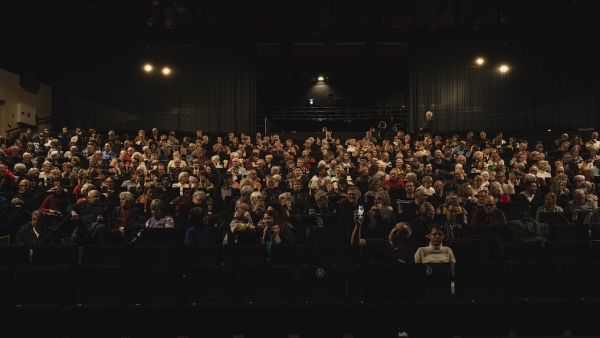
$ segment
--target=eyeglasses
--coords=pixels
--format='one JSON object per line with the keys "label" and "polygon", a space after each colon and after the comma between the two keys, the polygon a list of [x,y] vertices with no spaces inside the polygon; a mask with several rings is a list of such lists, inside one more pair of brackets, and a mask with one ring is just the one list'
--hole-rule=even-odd
{"label": "eyeglasses", "polygon": [[484,204],[485,207],[492,207],[496,204]]}

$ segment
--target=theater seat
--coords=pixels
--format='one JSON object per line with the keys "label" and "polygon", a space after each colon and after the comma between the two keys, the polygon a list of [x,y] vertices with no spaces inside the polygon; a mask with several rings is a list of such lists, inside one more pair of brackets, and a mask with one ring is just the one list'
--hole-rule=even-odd
{"label": "theater seat", "polygon": [[517,336],[563,336],[563,331],[570,328],[569,311],[570,302],[559,297],[556,267],[555,263],[510,263],[509,268],[509,290],[511,299],[518,303],[515,307],[514,315],[516,332]]}
{"label": "theater seat", "polygon": [[352,268],[351,283],[351,297],[354,313],[351,330],[356,338],[367,337],[397,337],[399,328],[404,331],[410,327],[412,317],[409,316],[412,310],[408,302],[425,299],[425,265],[408,265],[406,266],[356,266]]}
{"label": "theater seat", "polygon": [[298,267],[298,327],[300,337],[316,338],[343,337],[345,326],[351,313],[347,307],[345,301],[345,270],[340,267],[311,266],[311,267]]}
{"label": "theater seat", "polygon": [[565,262],[562,266],[562,275],[564,279],[565,297],[573,302],[570,311],[572,323],[571,328],[571,334],[574,336],[600,336],[600,328],[597,324],[596,319],[597,310],[600,305],[600,274],[600,262]]}
{"label": "theater seat", "polygon": [[505,270],[503,265],[499,263],[474,263],[462,264],[458,263],[456,267],[456,292],[457,298],[462,304],[461,324],[463,337],[506,337],[512,326],[512,313],[515,303],[505,298]]}
{"label": "theater seat", "polygon": [[120,320],[108,321],[103,325],[98,325],[97,318],[125,318],[122,308],[126,303],[127,288],[126,271],[123,266],[81,266],[77,268],[76,293],[75,304],[67,307],[62,314],[63,327],[67,328],[70,337],[120,337],[124,331],[127,321]]}
{"label": "theater seat", "polygon": [[[189,338],[201,337],[230,338],[237,331],[242,329],[237,320],[234,312],[236,299],[236,268],[231,266],[190,266],[187,273],[187,289],[188,293],[187,304],[181,306],[180,327],[187,332]],[[202,317],[202,321],[197,320]]]}
{"label": "theater seat", "polygon": [[[4,323],[3,336],[10,337],[59,337],[64,335],[64,328],[60,324],[60,318],[61,310],[67,305],[69,298],[69,290],[73,289],[72,279],[73,275],[71,267],[22,267],[18,269],[17,284],[17,293],[15,305],[5,310]],[[30,321],[35,317],[35,325]]]}
{"label": "theater seat", "polygon": [[128,335],[135,337],[175,337],[179,332],[177,325],[177,317],[180,298],[180,292],[183,288],[182,281],[182,275],[179,267],[147,267],[133,266],[131,276],[131,288],[130,305],[125,308],[127,312]]}
{"label": "theater seat", "polygon": [[246,266],[243,270],[243,281],[242,292],[243,298],[241,319],[242,317],[244,337],[253,338],[257,337],[274,338],[287,338],[294,321],[290,321],[291,315],[289,297],[290,272],[288,267],[283,266]]}

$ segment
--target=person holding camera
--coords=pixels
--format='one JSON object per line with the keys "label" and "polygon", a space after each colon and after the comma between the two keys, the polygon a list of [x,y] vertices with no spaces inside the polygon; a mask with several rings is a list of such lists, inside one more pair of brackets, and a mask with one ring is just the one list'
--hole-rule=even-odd
{"label": "person holding camera", "polygon": [[263,218],[263,222],[265,226],[262,234],[261,243],[266,245],[267,252],[271,255],[272,251],[272,247],[275,245],[280,245],[293,244],[294,238],[289,226],[288,226],[287,222],[283,222],[281,221],[277,212],[271,210],[267,210],[264,214]]}
{"label": "person holding camera", "polygon": [[372,264],[388,265],[389,264],[394,265],[415,264],[414,255],[412,251],[406,243],[412,232],[410,225],[405,222],[399,222],[391,229],[387,239],[381,239],[377,238],[365,239],[361,239],[361,229],[364,218],[358,210],[354,212],[355,225],[351,239],[351,244],[367,250],[370,254]]}

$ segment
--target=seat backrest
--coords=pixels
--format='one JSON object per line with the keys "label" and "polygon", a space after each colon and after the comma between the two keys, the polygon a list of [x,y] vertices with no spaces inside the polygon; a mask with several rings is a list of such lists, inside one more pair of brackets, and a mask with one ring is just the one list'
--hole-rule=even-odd
{"label": "seat backrest", "polygon": [[179,303],[180,290],[182,290],[182,275],[179,267],[139,267],[134,266],[132,269],[131,286],[131,305],[139,305],[167,304],[171,305]]}
{"label": "seat backrest", "polygon": [[70,266],[74,267],[78,264],[79,256],[79,247],[75,245],[36,245],[33,250],[33,260],[32,258],[33,265],[40,266]]}
{"label": "seat backrest", "polygon": [[223,249],[222,246],[214,245],[182,245],[180,248],[180,264],[182,267],[199,266],[220,266],[222,261],[222,253]]}
{"label": "seat backrest", "polygon": [[114,307],[118,307],[124,304],[127,287],[125,276],[125,268],[122,266],[79,266],[77,269],[76,294],[76,304],[88,305],[92,304],[96,305],[100,304]]}
{"label": "seat backrest", "polygon": [[426,289],[425,280],[426,274],[425,265],[419,264],[414,265],[394,266],[356,266],[352,268],[351,285],[351,300],[354,302],[377,303],[384,302],[402,302],[424,300],[426,297]]}
{"label": "seat backrest", "polygon": [[258,302],[289,302],[290,271],[288,267],[282,266],[247,266],[243,268],[243,303]]}
{"label": "seat backrest", "polygon": [[83,264],[87,266],[117,266],[128,265],[130,261],[130,256],[126,253],[130,251],[125,246],[121,245],[87,245],[84,248]]}
{"label": "seat backrest", "polygon": [[545,246],[546,256],[546,260],[549,262],[572,261],[577,261],[581,262],[590,260],[590,255],[588,249],[588,244],[585,242],[546,242]]}
{"label": "seat backrest", "polygon": [[452,276],[451,265],[448,263],[422,263],[425,267],[425,277],[426,295],[426,299],[432,300],[451,299],[451,280]]}
{"label": "seat backrest", "polygon": [[457,295],[459,300],[465,302],[472,300],[480,300],[505,299],[504,287],[504,266],[500,263],[458,263],[456,267],[456,278],[455,282]]}
{"label": "seat backrest", "polygon": [[530,241],[532,242],[508,242],[504,243],[505,247],[505,262],[542,262],[542,251],[541,242]]}
{"label": "seat backrest", "polygon": [[509,266],[509,283],[510,297],[515,300],[533,299],[556,298],[558,297],[556,265],[553,263],[511,263]]}
{"label": "seat backrest", "polygon": [[498,209],[503,211],[506,213],[517,213],[521,211],[528,211],[528,204],[524,202],[510,202],[506,203],[497,203]]}
{"label": "seat backrest", "polygon": [[29,265],[29,259],[30,255],[29,246],[25,245],[2,245],[0,248],[0,266],[10,267],[27,266]]}
{"label": "seat backrest", "polygon": [[225,246],[225,265],[232,266],[261,266],[266,264],[267,251],[265,245],[239,245],[231,244]]}
{"label": "seat backrest", "polygon": [[349,244],[347,245],[321,245],[319,248],[319,264],[327,266],[341,266],[346,267],[356,265],[358,262],[358,247]]}
{"label": "seat backrest", "polygon": [[166,246],[178,246],[183,244],[183,237],[181,228],[145,228],[145,245]]}
{"label": "seat backrest", "polygon": [[344,229],[340,228],[326,228],[312,227],[310,230],[310,245],[341,245],[349,243],[345,240]]}
{"label": "seat backrest", "polygon": [[14,276],[13,268],[9,267],[0,267],[0,307],[4,307],[9,305],[14,302],[14,291],[13,289],[14,283],[13,274]]}
{"label": "seat backrest", "polygon": [[203,304],[211,304],[218,303],[231,305],[235,303],[236,291],[236,271],[235,267],[225,266],[190,266],[188,270],[188,305],[193,306]]}
{"label": "seat backrest", "polygon": [[72,271],[69,267],[47,266],[42,267],[20,267],[17,274],[17,296],[15,304],[20,305],[52,305],[56,306],[65,305],[67,300],[67,292],[72,289]]}
{"label": "seat backrest", "polygon": [[537,215],[539,215],[539,222],[541,223],[552,224],[569,224],[569,221],[570,217],[565,217],[564,213],[556,212],[541,212]]}
{"label": "seat backrest", "polygon": [[148,246],[145,245],[141,246],[136,246],[133,248],[132,259],[132,266],[171,266],[175,264],[174,257],[174,248],[171,246]]}
{"label": "seat backrest", "polygon": [[600,262],[600,240],[592,240],[591,243],[591,259],[596,262]]}
{"label": "seat backrest", "polygon": [[345,269],[340,267],[310,266],[312,267],[298,267],[298,303],[323,302],[343,302],[345,297]]}
{"label": "seat backrest", "polygon": [[364,227],[366,228],[361,228],[361,238],[366,239],[378,238],[379,239],[386,239],[389,232],[390,231],[385,231],[387,230],[382,227]]}
{"label": "seat backrest", "polygon": [[314,260],[313,255],[313,250],[312,246],[308,245],[274,245],[272,248],[272,259],[271,261],[273,265],[283,265],[295,268],[296,267],[309,265],[313,264]]}
{"label": "seat backrest", "polygon": [[600,240],[600,224],[591,224],[591,234],[592,240]]}
{"label": "seat backrest", "polygon": [[566,225],[557,224],[553,224],[551,228],[551,234],[550,238],[554,241],[565,242],[587,242],[590,240],[589,235],[589,225],[578,224]]}
{"label": "seat backrest", "polygon": [[570,299],[600,299],[600,288],[597,286],[600,285],[600,262],[565,262],[562,266],[562,275],[564,278],[565,292],[565,296]]}

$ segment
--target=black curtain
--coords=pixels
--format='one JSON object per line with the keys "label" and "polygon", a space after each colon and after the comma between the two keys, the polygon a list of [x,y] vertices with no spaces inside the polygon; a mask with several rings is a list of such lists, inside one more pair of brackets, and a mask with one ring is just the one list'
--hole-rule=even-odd
{"label": "black curtain", "polygon": [[[55,60],[53,94],[53,129],[57,130],[64,125],[71,127],[94,128],[101,130],[133,130],[144,129],[148,131],[155,126],[161,130],[175,130],[190,132],[200,129],[207,132],[253,132],[256,127],[256,105],[255,52],[253,45],[215,45],[207,46],[180,46],[98,47],[66,51]],[[146,73],[142,68],[147,62],[155,67],[151,73]],[[173,73],[165,77],[161,72],[163,67],[169,67]]]}
{"label": "black curtain", "polygon": [[[598,68],[593,59],[595,49],[599,46],[597,36],[568,34],[556,35],[527,34],[516,43],[411,43],[409,47],[410,89],[409,132],[415,132],[422,125],[427,109],[433,112],[437,131],[489,130],[494,131],[540,131],[550,129],[572,129],[598,126],[596,98],[598,93]],[[499,67],[504,64],[510,67],[506,73],[499,72]],[[479,56],[485,60],[481,66],[475,62]]]}

